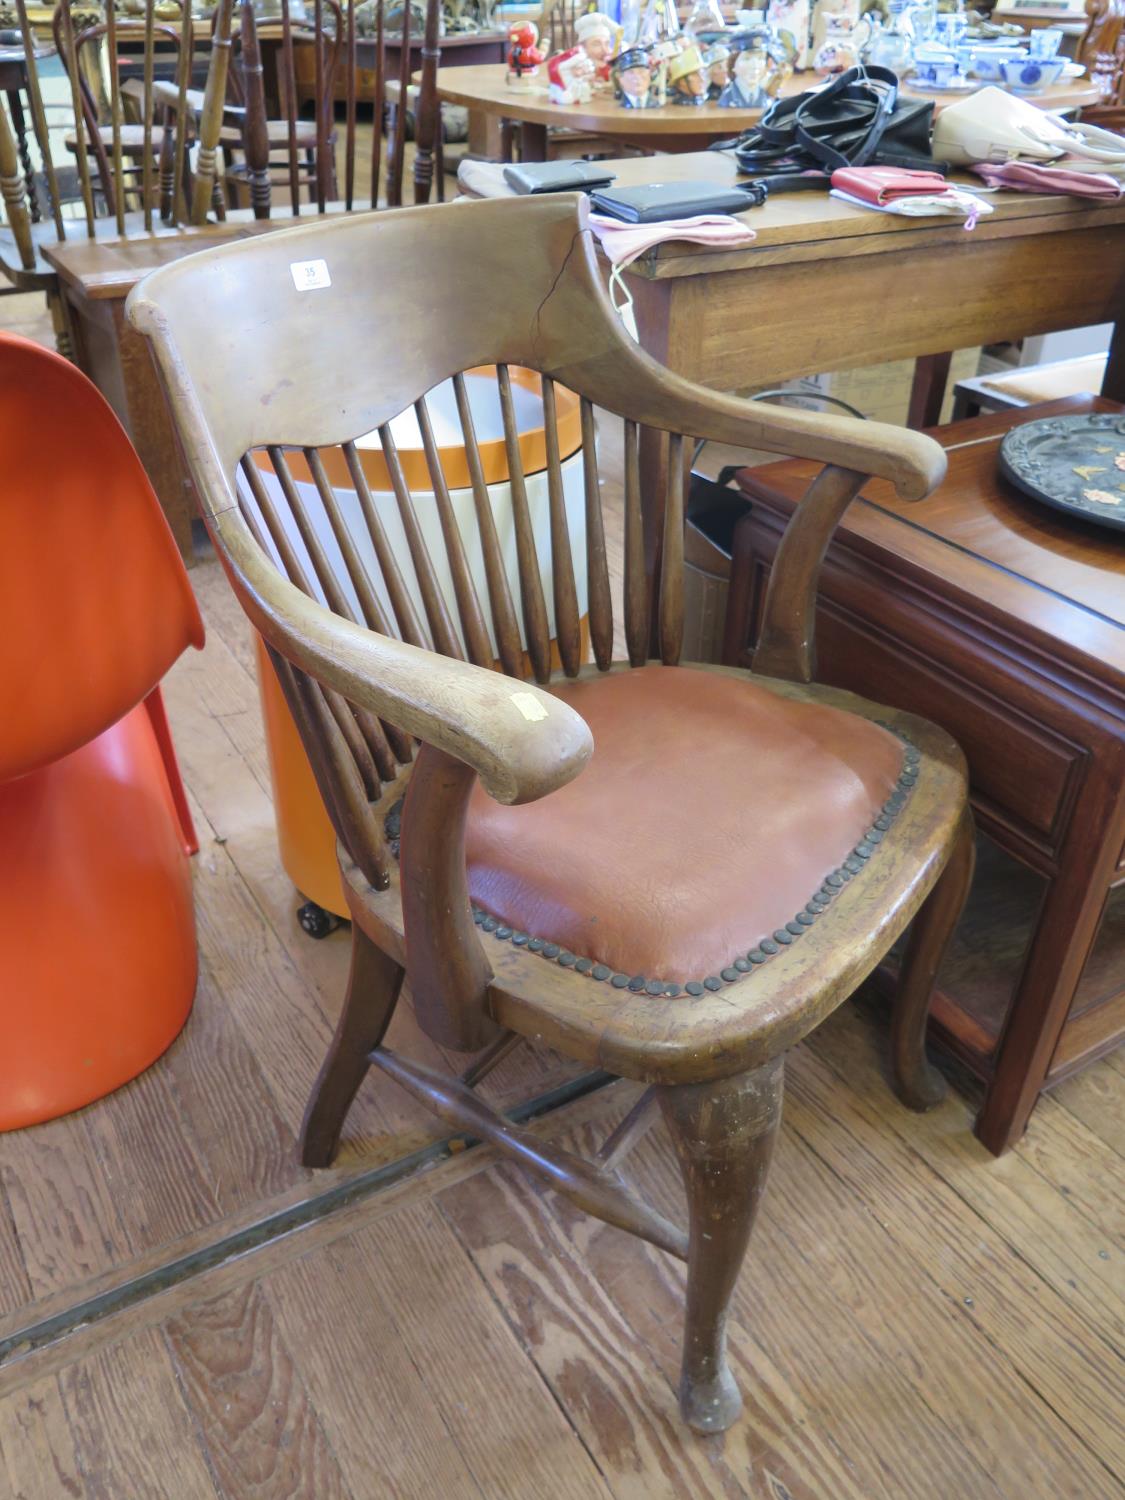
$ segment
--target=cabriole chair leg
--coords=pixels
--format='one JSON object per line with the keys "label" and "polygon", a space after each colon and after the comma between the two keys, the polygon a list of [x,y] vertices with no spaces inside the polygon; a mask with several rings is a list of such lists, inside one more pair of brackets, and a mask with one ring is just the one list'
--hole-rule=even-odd
{"label": "cabriole chair leg", "polygon": [[660,1088],[657,1095],[680,1161],[688,1200],[690,1244],[684,1340],[679,1398],[683,1419],[696,1430],[707,1433],[725,1430],[738,1418],[743,1402],[726,1360],[726,1324],[729,1305],[764,1188],[781,1113],[783,1062],[780,1057],[756,1070],[712,1083]]}
{"label": "cabriole chair leg", "polygon": [[368,1069],[368,1054],[381,1042],[394,1013],[404,977],[404,969],[382,952],[358,926],[353,922],[351,964],[344,1004],[330,1048],[313,1089],[302,1125],[300,1140],[301,1163],[308,1168],[328,1166],[335,1155],[345,1116]]}
{"label": "cabriole chair leg", "polygon": [[919,1111],[935,1107],[946,1095],[946,1081],[926,1056],[925,1035],[935,978],[954,933],[970,889],[975,863],[974,825],[971,812],[966,807],[951,856],[938,881],[913,921],[906,948],[893,1008],[891,1028],[892,1083],[898,1096],[908,1107]]}

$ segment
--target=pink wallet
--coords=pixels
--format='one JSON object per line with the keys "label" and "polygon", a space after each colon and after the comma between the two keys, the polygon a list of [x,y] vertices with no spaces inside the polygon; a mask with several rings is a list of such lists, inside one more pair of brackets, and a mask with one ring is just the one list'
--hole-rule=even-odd
{"label": "pink wallet", "polygon": [[941,193],[949,187],[946,179],[936,171],[879,166],[837,168],[831,175],[831,186],[873,205],[883,205],[902,197]]}

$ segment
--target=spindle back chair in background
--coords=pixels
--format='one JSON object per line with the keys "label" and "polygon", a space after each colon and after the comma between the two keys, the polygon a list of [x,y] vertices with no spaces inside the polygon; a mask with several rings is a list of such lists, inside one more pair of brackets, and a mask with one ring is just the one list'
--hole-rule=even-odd
{"label": "spindle back chair in background", "polygon": [[1077,59],[1084,64],[1101,94],[1098,104],[1082,110],[1082,117],[1112,129],[1122,129],[1125,125],[1125,0],[1086,0],[1087,26],[1077,48]]}
{"label": "spindle back chair in background", "polygon": [[[746,402],[692,385],[659,366],[624,333],[601,281],[583,200],[558,195],[316,223],[207,251],[155,272],[133,291],[127,316],[151,340],[208,527],[245,612],[264,639],[335,827],[352,924],[352,968],[345,1008],[302,1126],[302,1160],[316,1167],[332,1160],[347,1110],[369,1066],[389,1074],[459,1130],[495,1144],[587,1210],[689,1261],[681,1404],[685,1419],[705,1432],[728,1427],[741,1407],[723,1345],[726,1309],[748,1241],[779,1119],[783,1053],[850,994],[913,920],[891,1031],[896,1087],[917,1108],[942,1093],[922,1043],[932,981],[967,889],[972,845],[963,757],[946,735],[926,722],[814,683],[813,619],[819,563],[835,524],[868,475],[892,479],[906,498],[923,498],[942,475],[945,460],[930,439],[902,429]],[[682,666],[684,457],[698,438],[800,456],[823,463],[785,539],[773,573],[754,673]],[[477,1098],[472,1086],[523,1037],[652,1086],[590,1162],[511,1125]],[[656,1103],[670,1127],[688,1191],[686,1231],[627,1190],[617,1168]],[[612,662],[614,598],[602,514],[595,407],[624,426],[626,664]],[[643,428],[655,429],[669,454],[659,598],[659,661],[651,664],[637,445]],[[547,461],[548,557],[536,552],[509,367],[540,371]],[[511,514],[494,512],[463,372],[493,363],[505,439]],[[380,1045],[405,978],[422,1028],[440,1045],[481,1054],[456,1083]],[[452,378],[469,482],[457,490],[442,469],[426,394]],[[567,509],[560,459],[555,383],[580,397],[584,507]],[[389,424],[412,411],[428,462],[430,494],[412,493]],[[355,440],[377,432],[390,495],[373,495]],[[290,266],[316,259],[329,273],[317,290],[295,289]],[[580,620],[586,609],[594,664],[582,663]],[[552,678],[551,637],[563,666]]]}
{"label": "spindle back chair in background", "polygon": [[[56,0],[52,27],[65,73],[65,95],[70,111],[64,160],[57,160],[43,95],[43,82],[25,0],[15,0],[27,61],[27,92],[31,122],[42,170],[30,181],[21,169],[6,102],[0,102],[0,181],[8,227],[0,233],[0,270],[17,288],[46,292],[60,352],[71,352],[55,274],[42,255],[43,246],[71,239],[95,240],[153,234],[188,222],[187,169],[190,134],[186,109],[170,110],[157,98],[156,57],[158,46],[171,47],[176,81],[164,91],[182,103],[190,78],[193,36],[189,4],[181,0],[181,23],[156,22],[154,0],[148,0],[143,20],[126,22],[109,9],[103,24],[76,26],[79,0]],[[124,38],[143,42],[136,89],[122,81],[118,47]],[[65,167],[73,164],[78,196],[64,194]],[[40,189],[46,201],[46,213],[32,211]]]}

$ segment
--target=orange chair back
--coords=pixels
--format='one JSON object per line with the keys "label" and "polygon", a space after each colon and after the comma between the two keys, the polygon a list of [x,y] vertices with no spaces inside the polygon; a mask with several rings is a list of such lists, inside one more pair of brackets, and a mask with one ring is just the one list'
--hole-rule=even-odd
{"label": "orange chair back", "polygon": [[74,365],[52,352],[19,336],[0,332],[0,702],[0,781],[46,765],[93,739],[145,698],[188,644],[203,645],[203,627],[184,567],[154,492],[124,430],[102,395]]}

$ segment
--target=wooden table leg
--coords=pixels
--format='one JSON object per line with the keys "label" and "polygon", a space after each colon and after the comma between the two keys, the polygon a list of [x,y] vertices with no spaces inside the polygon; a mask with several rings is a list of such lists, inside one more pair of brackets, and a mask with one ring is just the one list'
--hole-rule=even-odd
{"label": "wooden table leg", "polygon": [[995,1067],[974,1131],[989,1150],[998,1155],[1020,1139],[1040,1093],[1096,935],[1125,831],[1125,807],[1120,796],[1122,766],[1094,767],[1088,773],[1061,850],[1057,872],[1045,897],[997,1052]]}
{"label": "wooden table leg", "polygon": [[906,425],[914,429],[930,428],[939,425],[953,353],[945,352],[921,357],[916,359]]}
{"label": "wooden table leg", "polygon": [[1108,359],[1102,382],[1101,395],[1119,402],[1125,402],[1125,308],[1117,320],[1110,344]]}
{"label": "wooden table leg", "polygon": [[519,125],[520,137],[520,159],[524,162],[542,162],[547,160],[548,129],[546,125],[524,121]]}
{"label": "wooden table leg", "polygon": [[478,108],[470,108],[468,112],[468,131],[467,142],[469,154],[474,158],[493,161],[511,159],[503,155],[502,128],[507,123],[490,113]]}

